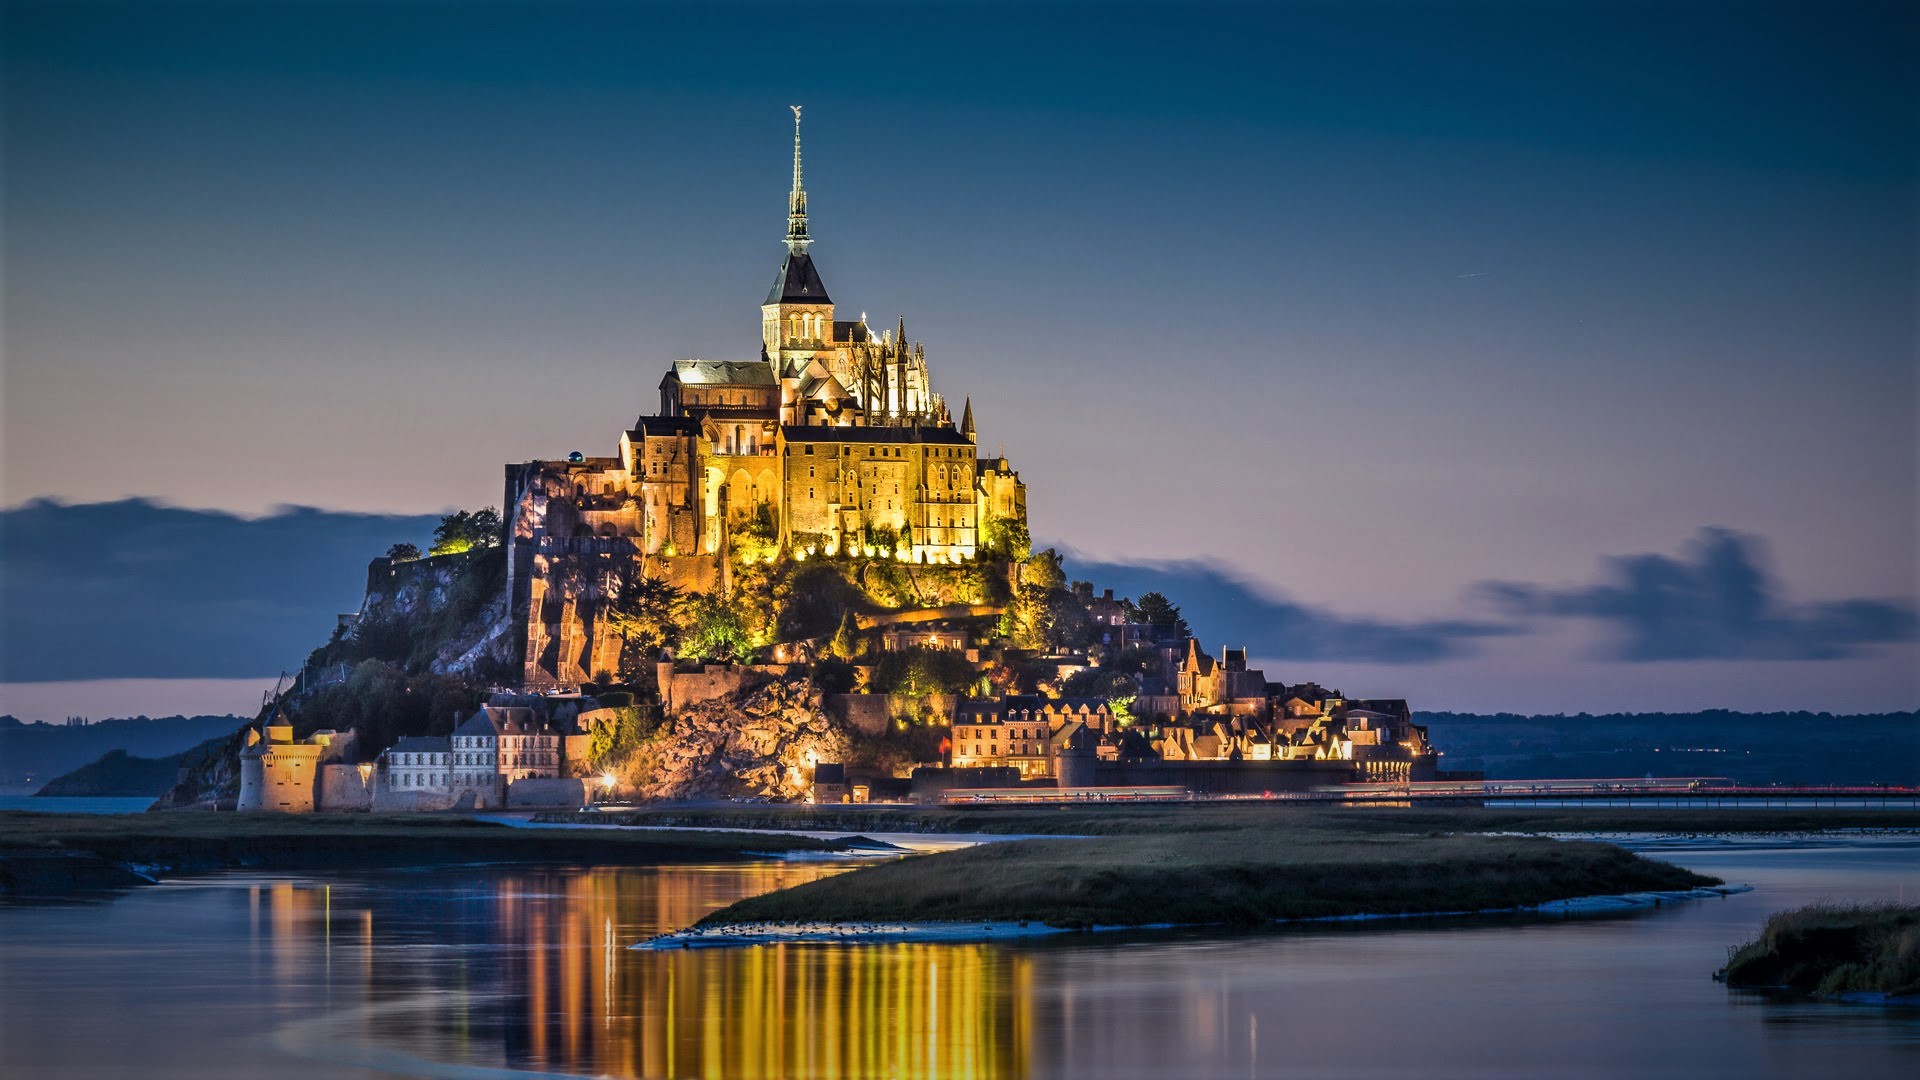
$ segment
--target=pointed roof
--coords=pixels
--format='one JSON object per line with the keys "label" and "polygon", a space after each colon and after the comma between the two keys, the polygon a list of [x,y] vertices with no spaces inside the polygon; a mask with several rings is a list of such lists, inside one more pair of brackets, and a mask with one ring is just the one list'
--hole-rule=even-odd
{"label": "pointed roof", "polygon": [[789,250],[765,303],[769,305],[780,304],[831,304],[831,300],[809,254],[802,250]]}
{"label": "pointed roof", "polygon": [[964,412],[960,430],[963,435],[970,437],[975,436],[975,425],[970,395],[965,398]]}
{"label": "pointed roof", "polygon": [[794,143],[792,184],[789,200],[789,222],[787,240],[790,252],[802,256],[810,242],[807,224],[807,200],[802,181],[801,141],[800,128],[802,106],[792,104],[791,109],[794,116]]}

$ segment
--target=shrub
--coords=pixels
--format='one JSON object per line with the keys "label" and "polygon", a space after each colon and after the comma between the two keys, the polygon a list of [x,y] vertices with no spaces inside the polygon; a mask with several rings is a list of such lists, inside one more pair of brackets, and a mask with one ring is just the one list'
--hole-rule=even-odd
{"label": "shrub", "polygon": [[915,696],[930,694],[962,694],[968,692],[975,680],[974,668],[962,652],[954,650],[917,647],[884,654],[875,666],[874,684],[877,691],[883,693],[897,693]]}

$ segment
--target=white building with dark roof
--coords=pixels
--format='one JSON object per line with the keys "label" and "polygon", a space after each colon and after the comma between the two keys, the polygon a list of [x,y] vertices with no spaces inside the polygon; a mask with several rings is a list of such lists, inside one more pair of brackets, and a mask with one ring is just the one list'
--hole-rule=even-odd
{"label": "white building with dark roof", "polygon": [[383,783],[392,791],[443,794],[449,792],[453,783],[452,760],[452,740],[448,737],[409,737],[400,738],[380,756],[379,764]]}

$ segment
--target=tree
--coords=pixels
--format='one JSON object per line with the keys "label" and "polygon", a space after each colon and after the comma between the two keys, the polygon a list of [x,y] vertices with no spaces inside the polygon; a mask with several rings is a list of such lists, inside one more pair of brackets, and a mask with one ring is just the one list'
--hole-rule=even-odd
{"label": "tree", "polygon": [[421,551],[415,544],[403,542],[392,545],[387,552],[387,558],[396,563],[402,562],[415,561],[421,558]]}
{"label": "tree", "polygon": [[601,770],[622,764],[653,734],[657,726],[650,710],[629,705],[612,709],[613,717],[594,726],[590,733],[588,761],[591,768]]}
{"label": "tree", "polygon": [[930,694],[964,694],[971,688],[975,680],[973,665],[957,650],[914,647],[908,649],[885,653],[876,665],[874,680],[876,689],[883,693],[897,693],[915,696]]}
{"label": "tree", "polygon": [[740,562],[748,564],[771,562],[778,551],[778,533],[769,504],[761,503],[756,506],[752,514],[733,528],[731,535],[731,543],[735,557]]}
{"label": "tree", "polygon": [[1047,549],[1033,554],[1023,562],[1020,575],[1021,585],[1031,585],[1050,590],[1066,588],[1067,581],[1064,571],[1062,556],[1055,549]]}
{"label": "tree", "polygon": [[444,516],[434,532],[434,542],[429,554],[437,556],[501,546],[503,526],[497,509],[489,507],[478,511],[460,511]]}
{"label": "tree", "polygon": [[829,642],[827,649],[828,655],[836,659],[849,660],[858,655],[862,644],[854,613],[850,608],[844,612],[840,625]]}
{"label": "tree", "polygon": [[1118,724],[1124,727],[1134,722],[1131,706],[1138,696],[1139,686],[1130,675],[1105,668],[1091,668],[1075,672],[1060,684],[1060,696],[1071,698],[1097,698],[1105,701]]}
{"label": "tree", "polygon": [[1187,638],[1192,636],[1191,630],[1178,607],[1156,590],[1142,594],[1131,606],[1135,619],[1164,632],[1156,636]]}
{"label": "tree", "polygon": [[681,654],[693,659],[744,662],[752,656],[753,644],[739,613],[725,601],[709,595],[695,596],[689,606],[689,624],[681,640]]}
{"label": "tree", "polygon": [[982,547],[990,553],[1024,561],[1031,553],[1031,535],[1025,522],[998,517],[990,517],[982,530]]}
{"label": "tree", "polygon": [[643,575],[636,564],[614,580],[606,609],[609,626],[623,641],[622,658],[623,675],[629,678],[645,673],[663,648],[676,643],[683,633],[686,599],[683,592],[664,579]]}

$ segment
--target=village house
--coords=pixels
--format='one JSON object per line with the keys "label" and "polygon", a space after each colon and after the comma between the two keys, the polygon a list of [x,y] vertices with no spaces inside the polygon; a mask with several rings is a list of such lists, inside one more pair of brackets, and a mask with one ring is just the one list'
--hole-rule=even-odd
{"label": "village house", "polygon": [[952,729],[951,761],[954,768],[1009,767],[1018,769],[1023,780],[1053,778],[1060,749],[1082,729],[1100,736],[1115,729],[1108,701],[1100,698],[1049,698],[1037,695],[1010,695],[998,698],[962,700],[957,706]]}
{"label": "village house", "polygon": [[379,770],[385,784],[393,790],[443,793],[450,790],[453,780],[452,759],[452,740],[448,737],[424,737],[408,736],[399,739],[379,756]]}
{"label": "village house", "polygon": [[1176,686],[1183,710],[1189,713],[1217,713],[1265,718],[1268,713],[1268,686],[1263,671],[1247,668],[1246,649],[1224,649],[1218,662],[1203,650],[1197,638],[1189,638],[1184,656],[1176,673]]}

